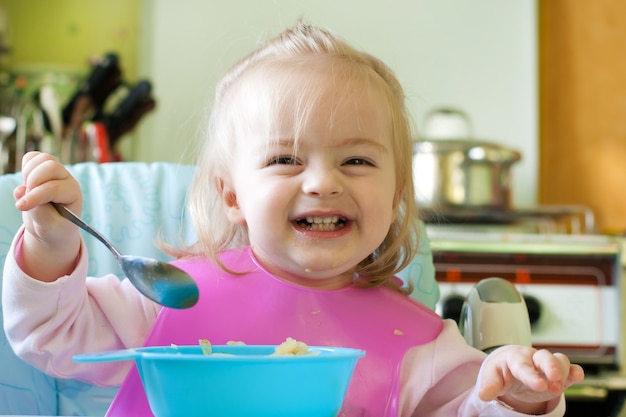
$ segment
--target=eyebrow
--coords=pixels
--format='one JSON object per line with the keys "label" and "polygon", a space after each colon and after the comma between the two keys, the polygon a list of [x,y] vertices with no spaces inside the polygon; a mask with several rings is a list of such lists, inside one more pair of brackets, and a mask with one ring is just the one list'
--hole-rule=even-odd
{"label": "eyebrow", "polygon": [[293,147],[296,142],[295,139],[291,138],[283,138],[281,139],[274,140],[270,140],[265,144],[267,148],[268,147],[274,146],[279,147]]}
{"label": "eyebrow", "polygon": [[358,138],[349,138],[344,140],[339,143],[332,146],[334,148],[340,148],[346,146],[368,146],[376,149],[385,155],[389,151],[386,146],[373,139],[357,137]]}
{"label": "eyebrow", "polygon": [[[340,142],[331,146],[334,148],[340,148],[346,146],[359,146],[361,145],[374,147],[379,149],[384,152],[387,152],[387,148],[383,145],[377,141],[372,139],[366,138],[362,138],[359,137],[355,138],[350,138],[343,140]],[[273,140],[266,144],[271,148],[272,146],[281,147],[294,147],[296,141],[291,138],[287,139],[283,139]]]}

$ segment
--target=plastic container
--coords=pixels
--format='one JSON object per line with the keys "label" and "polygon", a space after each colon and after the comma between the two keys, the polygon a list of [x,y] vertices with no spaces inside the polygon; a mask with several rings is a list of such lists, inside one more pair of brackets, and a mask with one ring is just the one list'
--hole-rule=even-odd
{"label": "plastic container", "polygon": [[357,361],[365,352],[357,349],[322,347],[309,347],[310,353],[304,355],[286,356],[272,355],[276,346],[242,345],[218,345],[212,347],[213,354],[205,356],[199,346],[152,347],[74,356],[76,362],[103,362],[135,359],[152,410],[156,417],[224,416],[235,417],[288,417],[334,417],[339,413]]}

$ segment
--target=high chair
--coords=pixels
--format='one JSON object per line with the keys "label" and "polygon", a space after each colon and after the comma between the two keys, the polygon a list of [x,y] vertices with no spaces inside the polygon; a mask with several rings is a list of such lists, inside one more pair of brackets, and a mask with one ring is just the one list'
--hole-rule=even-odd
{"label": "high chair", "polygon": [[[167,242],[191,241],[195,235],[183,207],[194,170],[191,166],[166,163],[147,163],[125,162],[105,164],[88,162],[68,166],[69,171],[79,181],[84,197],[83,218],[103,233],[124,253],[162,259],[167,259],[155,245],[156,236],[160,236]],[[117,389],[97,387],[74,380],[55,379],[44,374],[15,356],[2,330],[0,339],[0,414],[63,415],[82,415],[95,416],[104,415]],[[13,190],[22,180],[22,173],[0,175],[0,265],[4,266],[4,261],[14,235],[22,224],[21,213],[14,208]],[[122,276],[121,270],[115,259],[107,249],[92,237],[84,235],[89,254],[89,274],[95,276],[113,273]],[[0,307],[0,323],[3,311]]]}
{"label": "high chair", "polygon": [[[104,164],[88,162],[68,166],[69,172],[80,182],[84,203],[82,217],[97,229],[103,232],[122,253],[168,260],[155,246],[155,238],[160,235],[164,241],[175,244],[181,241],[192,242],[195,237],[184,205],[188,188],[194,172],[194,167],[170,163],[119,162]],[[0,334],[0,414],[66,415],[103,416],[118,389],[97,387],[75,380],[57,379],[44,374],[15,356],[2,330]],[[399,274],[406,283],[411,281],[415,289],[412,296],[433,309],[440,293],[434,278],[434,269],[428,240],[422,224],[420,254]],[[23,181],[21,173],[0,175],[0,267],[2,267],[14,235],[22,224],[21,214],[14,206],[13,189]],[[109,251],[92,237],[83,235],[89,254],[89,275],[97,276],[112,272],[122,277],[120,267]],[[0,304],[0,324],[2,321],[2,309]]]}

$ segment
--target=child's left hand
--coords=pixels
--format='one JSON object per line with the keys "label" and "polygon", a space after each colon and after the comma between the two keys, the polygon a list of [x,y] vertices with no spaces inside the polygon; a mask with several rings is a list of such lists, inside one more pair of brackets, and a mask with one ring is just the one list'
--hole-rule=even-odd
{"label": "child's left hand", "polygon": [[538,350],[534,348],[525,346],[505,346],[496,350],[489,355],[481,367],[478,379],[479,396],[484,401],[489,401],[497,399],[513,407],[516,411],[528,414],[538,413],[542,414],[546,412],[544,403],[559,396],[570,386],[584,380],[584,370],[578,365],[571,364],[567,356],[559,353],[552,353],[547,350]]}

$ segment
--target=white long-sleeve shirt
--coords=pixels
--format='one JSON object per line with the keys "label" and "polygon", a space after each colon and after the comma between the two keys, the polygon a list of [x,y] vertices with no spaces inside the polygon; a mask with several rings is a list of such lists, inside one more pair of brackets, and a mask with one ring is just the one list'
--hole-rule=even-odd
{"label": "white long-sleeve shirt", "polygon": [[[126,280],[121,281],[114,275],[95,278],[87,278],[87,250],[83,244],[75,270],[51,283],[40,282],[25,274],[16,262],[15,249],[24,231],[20,231],[13,243],[5,262],[2,299],[5,332],[16,354],[46,373],[63,378],[75,378],[98,385],[107,386],[120,385],[133,363],[129,362],[89,363],[72,362],[72,355],[142,346],[153,326],[161,307],[144,297]],[[439,336],[432,342],[410,349],[402,362],[400,397],[400,416],[440,417],[461,416],[465,417],[510,416],[524,416],[497,402],[484,402],[478,398],[476,386],[477,376],[485,355],[466,345],[454,322],[447,320]],[[562,395],[548,404],[546,417],[564,416],[565,408],[564,399]]]}

